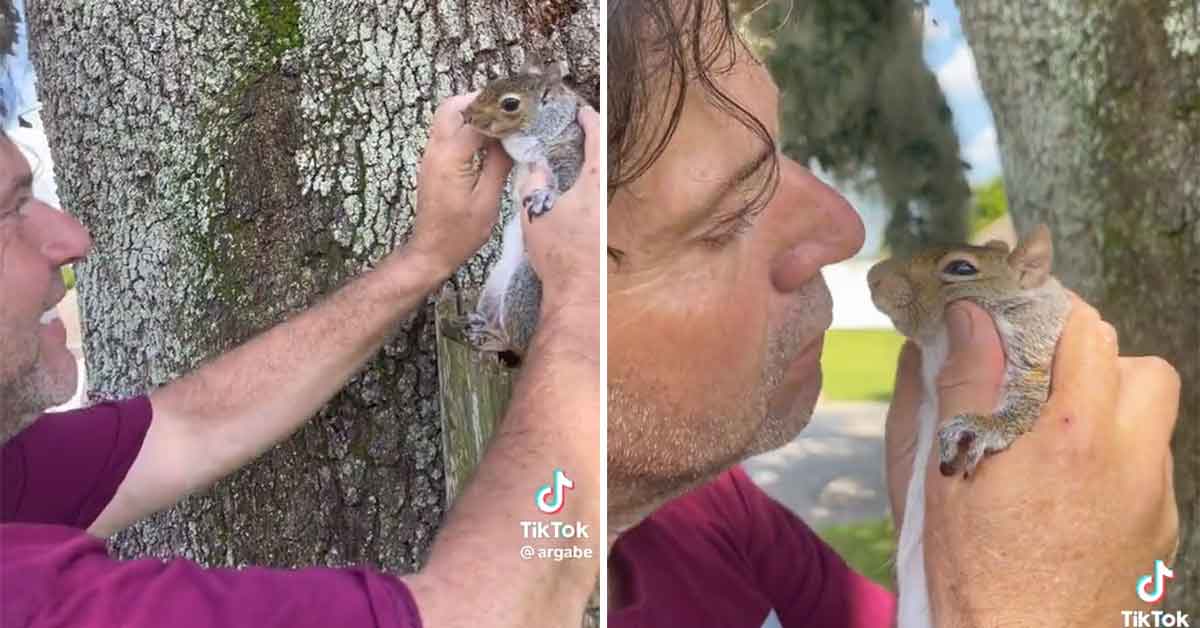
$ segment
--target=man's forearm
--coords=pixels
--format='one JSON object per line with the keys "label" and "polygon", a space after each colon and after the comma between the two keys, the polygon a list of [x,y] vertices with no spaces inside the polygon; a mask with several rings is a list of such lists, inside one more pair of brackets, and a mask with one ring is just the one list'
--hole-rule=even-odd
{"label": "man's forearm", "polygon": [[[599,570],[600,518],[600,436],[601,416],[599,306],[592,313],[572,313],[570,325],[543,318],[508,409],[472,481],[456,503],[433,548],[429,562],[421,574],[410,579],[425,625],[435,628],[454,626],[577,626]],[[565,496],[564,509],[555,515],[544,515],[535,508],[534,497],[538,487],[551,481],[554,469],[562,469],[575,484]],[[524,535],[521,521],[580,523],[587,525],[587,539],[528,539]],[[589,547],[592,558],[555,560],[521,558],[522,546],[538,548]]]}
{"label": "man's forearm", "polygon": [[143,449],[113,502],[93,530],[105,535],[220,479],[293,433],[341,388],[381,346],[402,319],[413,311],[449,274],[444,267],[420,255],[401,251],[385,259],[379,267],[362,275],[317,304],[151,394],[154,418]]}
{"label": "man's forearm", "polygon": [[376,353],[404,317],[408,316],[447,275],[443,269],[418,256],[400,251],[315,305],[151,395],[156,418],[167,417],[193,426],[198,432],[216,435],[220,448],[205,481],[216,481],[292,433],[318,411]]}

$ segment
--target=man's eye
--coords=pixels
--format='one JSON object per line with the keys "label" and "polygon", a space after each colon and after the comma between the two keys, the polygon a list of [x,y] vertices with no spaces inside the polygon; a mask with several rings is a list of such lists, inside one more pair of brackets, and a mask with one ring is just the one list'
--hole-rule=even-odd
{"label": "man's eye", "polygon": [[742,212],[723,221],[700,239],[704,244],[714,249],[723,248],[748,232],[753,226],[757,212]]}
{"label": "man's eye", "polygon": [[23,199],[10,208],[0,213],[0,219],[16,219],[25,217],[28,213],[28,209],[32,206],[31,199]]}

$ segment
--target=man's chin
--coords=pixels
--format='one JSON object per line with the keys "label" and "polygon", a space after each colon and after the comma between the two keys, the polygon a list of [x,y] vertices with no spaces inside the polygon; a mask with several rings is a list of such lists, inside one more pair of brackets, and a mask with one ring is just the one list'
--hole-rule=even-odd
{"label": "man's chin", "polygon": [[822,373],[818,368],[802,388],[790,394],[780,391],[769,405],[768,413],[748,453],[747,457],[775,449],[784,445],[798,436],[811,420],[819,395],[822,383]]}

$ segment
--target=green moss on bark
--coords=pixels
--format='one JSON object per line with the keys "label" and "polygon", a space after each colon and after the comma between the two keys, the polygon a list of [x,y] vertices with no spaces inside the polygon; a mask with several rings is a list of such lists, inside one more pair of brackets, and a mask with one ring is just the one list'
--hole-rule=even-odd
{"label": "green moss on bark", "polygon": [[294,0],[251,0],[249,7],[258,25],[258,29],[253,38],[267,54],[276,59],[288,50],[301,47],[304,42],[303,34],[300,28],[300,20],[301,10],[298,2]]}

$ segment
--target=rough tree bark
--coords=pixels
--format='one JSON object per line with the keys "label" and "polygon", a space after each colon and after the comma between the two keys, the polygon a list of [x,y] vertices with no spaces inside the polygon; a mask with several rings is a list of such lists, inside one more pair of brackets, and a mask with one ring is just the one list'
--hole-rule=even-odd
{"label": "rough tree bark", "polygon": [[1119,329],[1123,355],[1163,355],[1179,370],[1183,382],[1182,409],[1174,438],[1175,486],[1181,513],[1181,549],[1166,606],[1194,613],[1200,606],[1200,115],[1200,5],[1194,0],[1012,2],[1008,0],[961,0],[963,24],[977,60],[980,78],[995,115],[1007,191],[1018,227],[1023,230],[1040,221],[1048,222],[1055,234],[1057,273]]}
{"label": "rough tree bark", "polygon": [[[526,54],[537,52],[565,61],[584,92],[599,100],[598,2],[346,0],[338,3],[267,0],[87,2],[29,1],[33,51],[63,199],[93,233],[95,252],[78,270],[90,391],[98,398],[134,394],[174,378],[316,300],[406,240],[411,225],[417,167],[434,107],[442,99],[519,68]],[[302,431],[233,478],[116,538],[120,555],[187,556],[209,565],[279,565],[370,563],[401,572],[418,568],[444,512],[432,307],[425,307],[406,322],[377,358]],[[495,242],[459,272],[460,285],[478,285],[497,250]]]}

